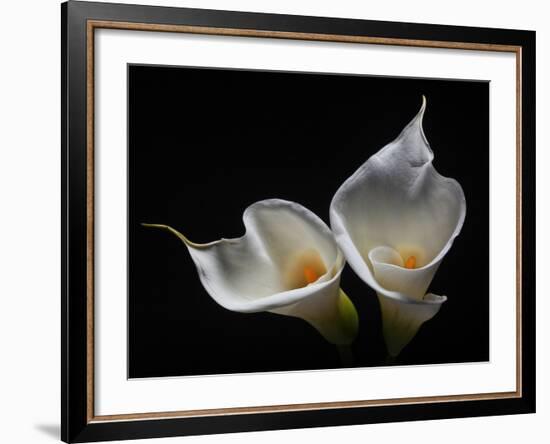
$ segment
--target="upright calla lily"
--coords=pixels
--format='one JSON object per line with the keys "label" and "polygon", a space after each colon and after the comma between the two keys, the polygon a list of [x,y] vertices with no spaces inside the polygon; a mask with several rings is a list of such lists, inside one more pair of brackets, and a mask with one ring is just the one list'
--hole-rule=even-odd
{"label": "upright calla lily", "polygon": [[243,216],[246,233],[242,237],[234,239],[223,239],[204,244],[198,244],[190,241],[183,235],[174,229],[165,225],[143,225],[165,229],[177,236],[186,246],[195,264],[203,287],[218,304],[229,310],[246,313],[265,311],[300,318],[306,321],[319,331],[328,342],[338,345],[349,345],[356,336],[358,327],[358,316],[352,303],[340,288],[340,277],[345,261],[327,225],[313,213],[299,204],[283,200],[271,199],[255,203],[246,209]]}
{"label": "upright calla lily", "polygon": [[424,322],[432,318],[439,310],[446,297],[426,292],[440,264],[462,227],[466,211],[465,197],[462,188],[455,180],[441,176],[431,164],[434,156],[422,129],[422,121],[427,102],[423,97],[423,103],[417,115],[404,129],[398,137],[367,160],[337,191],[332,201],[330,211],[331,226],[337,242],[350,266],[363,281],[377,292],[382,314],[384,335],[389,355],[395,358],[410,341]]}

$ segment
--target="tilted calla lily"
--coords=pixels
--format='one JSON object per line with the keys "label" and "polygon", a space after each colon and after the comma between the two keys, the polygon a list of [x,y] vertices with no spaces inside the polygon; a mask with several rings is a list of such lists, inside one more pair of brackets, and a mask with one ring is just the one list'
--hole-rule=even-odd
{"label": "tilted calla lily", "polygon": [[337,243],[343,252],[347,261],[358,276],[377,293],[381,308],[384,335],[389,355],[395,358],[415,335],[422,324],[433,317],[447,298],[426,292],[440,264],[462,227],[466,211],[466,204],[463,190],[457,181],[441,176],[431,164],[434,156],[422,129],[422,121],[426,106],[425,97],[417,116],[408,124],[397,138],[368,159],[337,191],[331,203],[330,214],[331,226]]}
{"label": "tilted calla lily", "polygon": [[305,320],[321,333],[326,340],[336,345],[349,345],[355,338],[358,328],[358,317],[352,302],[340,288],[340,277],[345,261],[327,225],[311,211],[296,203],[275,199],[255,202],[244,211],[243,219],[246,230],[244,236],[234,239],[223,239],[203,244],[196,244],[174,229],[165,225],[143,224],[148,226],[166,229],[177,236],[186,246],[196,266],[203,287],[218,304],[229,310],[246,313],[267,311],[282,315],[293,316]]}

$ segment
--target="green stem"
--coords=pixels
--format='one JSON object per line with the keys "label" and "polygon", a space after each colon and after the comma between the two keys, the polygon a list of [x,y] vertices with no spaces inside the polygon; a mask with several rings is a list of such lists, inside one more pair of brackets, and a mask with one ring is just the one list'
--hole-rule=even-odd
{"label": "green stem", "polygon": [[342,366],[347,367],[353,366],[354,362],[354,358],[351,346],[349,345],[337,345],[337,348],[339,353],[340,359]]}

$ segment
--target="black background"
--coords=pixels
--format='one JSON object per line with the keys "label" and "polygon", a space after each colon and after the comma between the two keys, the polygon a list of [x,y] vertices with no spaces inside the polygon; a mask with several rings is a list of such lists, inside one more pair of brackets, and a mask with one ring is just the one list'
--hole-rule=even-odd
{"label": "black background", "polygon": [[[396,365],[482,361],[489,359],[489,151],[489,83],[481,82],[185,68],[129,65],[129,377],[143,377],[335,368],[341,366],[337,350],[303,320],[268,313],[246,314],[228,311],[215,303],[203,289],[186,248],[177,238],[163,231],[141,227],[142,222],[169,224],[197,243],[243,235],[242,213],[247,206],[258,200],[275,197],[299,202],[328,222],[329,203],[337,188],[369,157],[394,138],[417,113],[424,93],[428,102],[423,128],[435,154],[434,165],[442,175],[457,179],[463,187],[468,207],[464,227],[438,270],[428,291],[449,296],[438,314],[424,325],[396,361]],[[356,367],[383,365],[386,354],[376,294],[346,266],[340,284],[353,301],[360,318],[360,331],[353,345]]]}

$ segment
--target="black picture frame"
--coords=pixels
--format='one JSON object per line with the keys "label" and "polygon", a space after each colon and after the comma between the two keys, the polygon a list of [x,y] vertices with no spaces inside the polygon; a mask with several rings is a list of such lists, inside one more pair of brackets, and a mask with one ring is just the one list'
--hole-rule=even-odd
{"label": "black picture frame", "polygon": [[[62,291],[61,336],[62,342],[61,437],[64,442],[84,442],[328,426],[528,413],[535,412],[535,108],[535,31],[526,31],[374,21],[145,6],[70,1],[61,5],[62,102],[62,162],[61,166],[62,212]],[[517,221],[520,256],[516,267],[519,271],[517,332],[518,340],[518,391],[498,396],[467,397],[462,400],[442,397],[421,402],[389,401],[385,403],[353,405],[349,403],[334,404],[304,409],[299,406],[288,408],[249,410],[245,408],[225,414],[207,412],[200,415],[158,415],[116,418],[94,417],[93,410],[93,329],[93,179],[89,175],[94,162],[89,150],[94,138],[89,126],[94,113],[90,103],[89,79],[93,74],[93,56],[88,43],[96,23],[122,23],[132,30],[132,24],[156,25],[171,33],[176,26],[239,30],[244,34],[259,32],[271,37],[290,38],[297,33],[313,40],[349,41],[368,37],[372,42],[453,48],[485,48],[489,51],[506,46],[518,56],[518,119],[521,123],[518,138],[518,187],[516,196],[520,209]]]}

